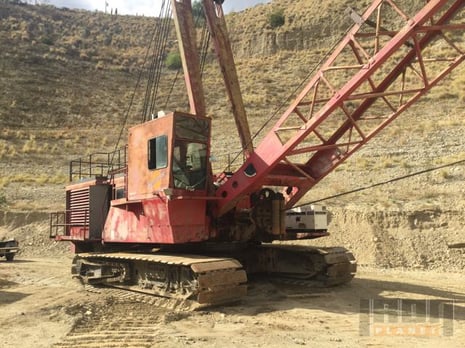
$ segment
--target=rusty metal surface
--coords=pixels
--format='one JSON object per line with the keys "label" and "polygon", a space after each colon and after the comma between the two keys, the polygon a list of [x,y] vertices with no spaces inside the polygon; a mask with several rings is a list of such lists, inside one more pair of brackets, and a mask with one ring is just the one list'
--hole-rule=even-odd
{"label": "rusty metal surface", "polygon": [[111,207],[108,216],[103,235],[103,240],[107,242],[152,243],[159,243],[168,244],[194,242],[205,240],[209,238],[209,231],[207,223],[206,210],[206,200],[192,200],[188,199],[170,200],[156,196],[151,199],[146,199],[139,202],[129,203]]}
{"label": "rusty metal surface", "polygon": [[251,250],[248,257],[244,260],[238,257],[244,265],[248,274],[255,273],[259,273],[271,275],[271,279],[286,279],[291,282],[306,281],[310,281],[314,286],[321,287],[330,286],[347,283],[354,277],[357,266],[354,256],[347,249],[340,247],[334,247],[318,248],[309,246],[295,245],[265,244]]}
{"label": "rusty metal surface", "polygon": [[[197,272],[203,272],[225,268],[236,268],[241,267],[240,263],[234,259],[209,257],[194,255],[189,255],[183,254],[183,256],[162,254],[148,254],[128,253],[120,252],[118,253],[84,253],[78,254],[79,257],[84,258],[94,258],[117,259],[135,260],[140,261],[157,262],[165,264],[176,264],[186,266],[196,266],[203,263],[212,264],[211,270],[199,268]],[[219,267],[214,267],[213,263],[218,263]]]}
{"label": "rusty metal surface", "polygon": [[247,282],[247,276],[244,270],[239,271],[233,270],[231,271],[214,272],[203,275],[200,275],[198,278],[199,288],[214,288],[228,284],[241,284]]}
{"label": "rusty metal surface", "polygon": [[128,168],[127,181],[128,189],[127,196],[129,200],[138,200],[153,197],[155,192],[168,188],[170,184],[170,168],[171,164],[169,160],[167,167],[154,170],[149,170],[148,165],[148,140],[160,136],[165,135],[172,141],[168,141],[168,153],[172,153],[172,147],[174,119],[174,114],[170,114],[163,117],[130,128],[128,139]]}
{"label": "rusty metal surface", "polygon": [[213,259],[212,262],[206,261],[194,264],[193,263],[191,268],[195,271],[195,272],[200,273],[210,272],[223,269],[237,269],[242,268],[242,266],[237,260],[233,259]]}
{"label": "rusty metal surface", "polygon": [[228,37],[226,24],[223,11],[221,5],[211,0],[202,1],[206,18],[211,34],[215,49],[224,79],[224,84],[226,88],[231,105],[231,110],[233,114],[240,139],[242,147],[248,155],[253,152],[253,144],[246,113],[244,105],[235,63],[230,41]]}
{"label": "rusty metal surface", "polygon": [[196,44],[197,42],[191,3],[191,0],[172,0],[171,3],[174,9],[173,13],[175,18],[176,29],[178,42],[183,65],[184,75],[191,113],[197,115],[206,116],[206,110],[204,93],[200,70],[200,64],[199,55]]}

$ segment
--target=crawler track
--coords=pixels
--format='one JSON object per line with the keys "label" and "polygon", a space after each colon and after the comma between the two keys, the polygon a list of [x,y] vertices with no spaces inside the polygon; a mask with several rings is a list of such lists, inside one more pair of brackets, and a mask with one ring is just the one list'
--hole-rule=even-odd
{"label": "crawler track", "polygon": [[145,293],[134,291],[129,291],[124,288],[120,288],[116,286],[99,286],[85,285],[84,289],[88,292],[98,294],[104,296],[108,302],[115,303],[130,303],[147,305],[153,308],[165,309],[170,311],[183,312],[189,312],[201,309],[207,307],[194,301],[188,300],[160,297]]}
{"label": "crawler track", "polygon": [[73,261],[72,274],[86,284],[104,284],[119,288],[157,296],[175,302],[179,301],[192,302],[203,306],[220,304],[237,301],[246,294],[246,286],[247,276],[240,263],[234,259],[224,258],[216,258],[193,255],[176,256],[156,253],[151,254],[111,253],[98,254],[96,253],[78,254]]}
{"label": "crawler track", "polygon": [[350,282],[356,274],[357,265],[353,254],[346,249],[341,247],[319,248],[308,246],[281,244],[264,244],[253,246],[241,251],[228,254],[229,256],[239,260],[243,264],[248,275],[257,274],[267,274],[272,281],[280,281],[297,284],[304,283],[313,287],[330,287]]}
{"label": "crawler track", "polygon": [[341,247],[319,248],[305,246],[285,245],[271,245],[264,248],[272,253],[284,266],[279,267],[275,273],[274,280],[279,281],[296,284],[305,284],[310,287],[328,287],[340,285],[350,282],[355,275],[357,267],[355,258],[351,252],[346,249]]}
{"label": "crawler track", "polygon": [[[191,310],[239,301],[247,292],[247,274],[268,274],[271,281],[313,288],[331,287],[350,282],[356,273],[356,262],[353,254],[343,248],[318,248],[305,246],[269,244],[256,246],[228,254],[228,258],[193,255],[178,255],[157,253],[149,254],[114,253],[90,253],[77,255],[73,262],[72,274],[85,284],[99,286],[104,285],[111,286],[113,290],[105,290],[105,294],[112,294],[116,297],[172,310]],[[92,291],[100,291],[97,287]]]}

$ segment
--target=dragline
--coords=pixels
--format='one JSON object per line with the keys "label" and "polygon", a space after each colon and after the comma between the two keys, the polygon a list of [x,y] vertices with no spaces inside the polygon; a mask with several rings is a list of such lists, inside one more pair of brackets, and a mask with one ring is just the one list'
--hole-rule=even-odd
{"label": "dragline", "polygon": [[165,113],[130,128],[125,152],[120,154],[118,164],[109,160],[103,173],[96,174],[92,158],[71,163],[70,183],[66,189],[66,210],[51,216],[52,238],[73,243],[76,254],[72,266],[72,274],[88,284],[106,284],[169,298],[179,298],[210,305],[234,301],[245,295],[248,274],[260,273],[302,281],[311,280],[327,286],[348,283],[356,272],[356,263],[352,253],[341,247],[323,248],[272,242],[317,238],[328,234],[316,224],[301,223],[289,228],[286,215],[306,221],[311,217],[316,220],[320,211],[297,212],[291,209],[313,187],[454,70],[465,59],[464,38],[464,0],[426,0],[423,7],[410,14],[397,0],[374,0],[362,15],[349,8],[348,13],[355,23],[275,124],[259,143],[254,144],[247,120],[222,7],[223,0],[202,0],[201,4],[221,70],[243,151],[244,162],[236,171],[214,173],[210,161],[211,119],[207,114],[191,0],[172,0],[171,5],[183,67],[190,110]]}

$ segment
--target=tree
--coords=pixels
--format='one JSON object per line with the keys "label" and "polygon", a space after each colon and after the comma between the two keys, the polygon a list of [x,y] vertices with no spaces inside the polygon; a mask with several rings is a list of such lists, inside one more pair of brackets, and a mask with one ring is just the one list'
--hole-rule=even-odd
{"label": "tree", "polygon": [[177,52],[170,52],[167,57],[165,61],[165,63],[168,69],[172,70],[176,70],[182,68],[182,61],[179,53]]}
{"label": "tree", "polygon": [[285,20],[284,11],[281,9],[277,10],[276,10],[269,15],[268,20],[269,23],[272,29],[273,28],[274,29],[280,27],[285,24]]}

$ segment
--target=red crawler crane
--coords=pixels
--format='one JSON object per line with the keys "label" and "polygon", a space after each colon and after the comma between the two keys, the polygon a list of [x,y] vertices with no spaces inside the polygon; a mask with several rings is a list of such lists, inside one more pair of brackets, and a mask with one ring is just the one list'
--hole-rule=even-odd
{"label": "red crawler crane", "polygon": [[[465,59],[463,43],[464,24],[463,1],[430,0],[415,14],[406,13],[394,0],[375,0],[361,17],[353,10],[348,11],[356,23],[258,146],[253,148],[220,0],[202,0],[204,11],[224,78],[246,160],[236,172],[212,174],[209,162],[211,121],[206,114],[190,0],[172,0],[190,105],[190,113],[174,112],[133,127],[129,130],[127,157],[121,160],[120,170],[111,169],[106,175],[67,186],[66,211],[52,215],[52,229],[54,239],[73,241],[77,253],[71,272],[86,283],[105,283],[167,297],[183,298],[211,304],[234,300],[245,294],[246,273],[262,272],[302,280],[315,280],[330,286],[350,281],[356,268],[353,256],[343,248],[318,249],[299,246],[270,244],[274,241],[312,238],[317,235],[309,231],[285,231],[285,209],[290,208],[317,183],[436,85]],[[434,57],[439,44],[448,56]]]}

